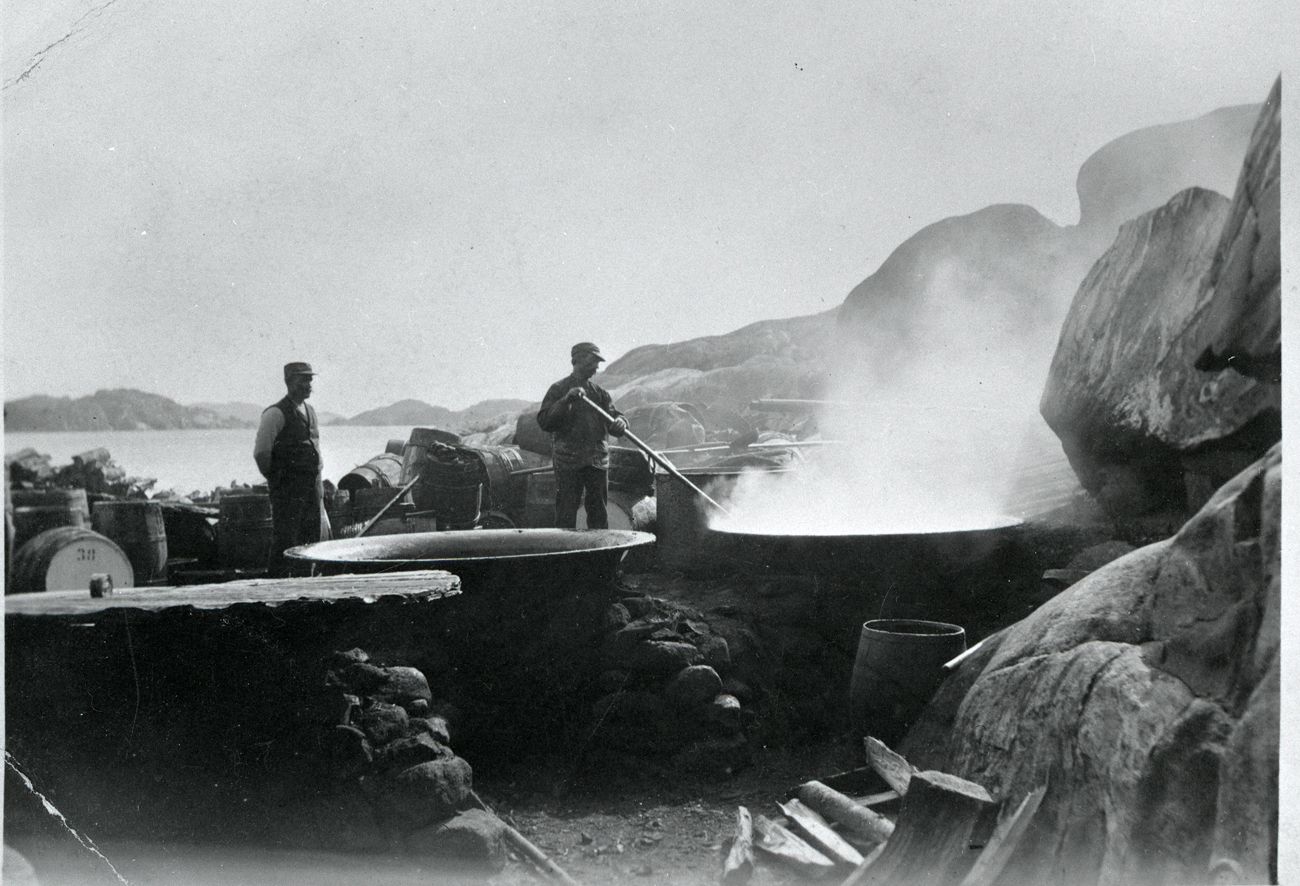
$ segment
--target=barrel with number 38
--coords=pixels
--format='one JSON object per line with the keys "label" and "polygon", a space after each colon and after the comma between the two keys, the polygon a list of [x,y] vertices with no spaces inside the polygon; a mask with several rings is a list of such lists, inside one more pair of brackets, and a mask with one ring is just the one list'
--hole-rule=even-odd
{"label": "barrel with number 38", "polygon": [[11,566],[6,593],[26,593],[59,590],[89,591],[91,575],[109,575],[114,588],[134,587],[134,571],[129,559],[119,546],[103,535],[82,527],[61,526],[41,532],[23,544],[15,554]]}

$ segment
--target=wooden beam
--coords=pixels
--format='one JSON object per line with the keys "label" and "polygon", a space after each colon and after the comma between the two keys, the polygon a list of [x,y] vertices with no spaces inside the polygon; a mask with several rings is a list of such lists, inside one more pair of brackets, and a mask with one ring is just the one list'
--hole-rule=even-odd
{"label": "wooden beam", "polygon": [[816,877],[825,875],[834,869],[835,863],[830,859],[784,827],[760,814],[753,816],[754,831],[759,835],[759,840],[754,843],[756,848],[798,870],[808,876]]}
{"label": "wooden beam", "polygon": [[1041,786],[1023,799],[1014,813],[1001,819],[983,850],[963,880],[960,886],[992,886],[1004,870],[1008,861],[1032,822],[1046,792],[1046,786]]}
{"label": "wooden beam", "polygon": [[[797,798],[821,815],[838,823],[847,831],[872,844],[882,843],[887,840],[894,830],[894,824],[888,819],[843,794],[828,787],[815,779],[802,785],[797,790]],[[890,798],[897,798],[897,794],[890,791]]]}
{"label": "wooden beam", "polygon": [[157,611],[180,607],[200,609],[222,609],[233,605],[253,603],[274,606],[289,603],[329,603],[352,599],[372,602],[381,597],[399,596],[416,603],[460,594],[460,578],[443,570],[421,570],[371,574],[244,580],[221,583],[175,587],[152,586],[116,588],[110,596],[91,597],[88,590],[5,595],[5,615],[58,616],[86,616],[114,609]]}
{"label": "wooden beam", "polygon": [[995,803],[982,786],[958,777],[935,771],[923,771],[911,776],[908,793],[903,798],[896,829],[878,856],[865,862],[844,882],[844,886],[891,886],[895,884],[925,884],[929,886],[956,886],[970,869],[975,857],[969,846],[972,831],[981,814]]}
{"label": "wooden beam", "polygon": [[854,867],[863,863],[864,859],[861,853],[834,831],[823,817],[796,798],[778,806],[793,823],[796,829],[811,845],[836,862]]}
{"label": "wooden beam", "polygon": [[890,749],[884,743],[873,737],[868,736],[863,740],[868,762],[893,790],[904,797],[907,793],[910,780],[917,770],[903,757]]}

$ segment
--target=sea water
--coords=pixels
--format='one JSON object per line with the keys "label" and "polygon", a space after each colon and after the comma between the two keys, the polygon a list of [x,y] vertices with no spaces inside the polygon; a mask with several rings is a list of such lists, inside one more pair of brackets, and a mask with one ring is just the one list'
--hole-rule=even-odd
{"label": "sea water", "polygon": [[[251,429],[34,432],[5,432],[4,439],[6,456],[30,447],[50,457],[55,468],[72,463],[72,456],[98,448],[108,449],[114,463],[130,477],[156,479],[150,494],[169,489],[183,495],[195,492],[205,494],[218,487],[234,483],[253,484],[264,482],[252,458],[255,430]],[[320,429],[325,478],[336,484],[345,473],[384,452],[390,439],[408,440],[411,426],[324,426]]]}

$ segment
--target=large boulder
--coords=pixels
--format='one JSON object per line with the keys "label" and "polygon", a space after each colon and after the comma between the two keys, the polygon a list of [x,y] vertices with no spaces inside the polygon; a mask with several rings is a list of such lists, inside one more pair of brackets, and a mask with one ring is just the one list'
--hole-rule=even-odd
{"label": "large boulder", "polygon": [[1171,512],[1185,515],[1199,507],[1220,484],[1257,458],[1280,438],[1280,351],[1279,94],[1276,87],[1262,111],[1233,200],[1196,187],[1181,192],[1165,205],[1122,226],[1117,240],[1083,280],[1064,322],[1039,409],[1059,438],[1081,482],[1117,520]]}
{"label": "large boulder", "polygon": [[1224,486],[1174,537],[1136,550],[1087,576],[1020,622],[995,635],[949,679],[899,749],[916,765],[961,775],[1014,802],[1041,784],[1049,786],[1035,825],[1012,859],[1008,883],[1089,884],[1132,882],[1159,884],[1209,882],[1276,883],[1279,723],[1281,444]]}

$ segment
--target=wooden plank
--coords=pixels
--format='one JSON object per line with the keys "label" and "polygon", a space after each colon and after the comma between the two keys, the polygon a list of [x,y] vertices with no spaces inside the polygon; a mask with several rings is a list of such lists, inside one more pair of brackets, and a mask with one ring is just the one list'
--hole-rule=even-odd
{"label": "wooden plank", "polygon": [[1024,798],[1014,813],[1000,820],[988,842],[970,870],[962,881],[960,886],[992,886],[1004,870],[1008,861],[1032,822],[1046,792],[1046,786],[1041,786]]}
{"label": "wooden plank", "polygon": [[863,740],[868,761],[892,789],[902,796],[906,796],[910,780],[917,770],[905,758],[888,748],[884,743],[873,737],[868,736]]}
{"label": "wooden plank", "polygon": [[[883,843],[893,833],[894,825],[888,819],[843,794],[828,787],[823,783],[814,780],[801,785],[797,792],[798,799],[821,815],[838,823],[847,831],[871,843]],[[891,791],[887,794],[891,798],[897,798],[897,794]]]}
{"label": "wooden plank", "polygon": [[721,881],[726,886],[742,886],[748,882],[754,870],[753,835],[753,826],[751,814],[745,806],[738,806],[736,833],[725,860]]}
{"label": "wooden plank", "polygon": [[834,869],[835,863],[830,859],[784,827],[760,814],[753,815],[753,828],[760,838],[753,844],[756,848],[809,876],[816,877],[825,875]]}
{"label": "wooden plank", "polygon": [[198,609],[220,609],[234,605],[251,603],[271,606],[301,602],[327,603],[356,599],[371,602],[385,596],[401,596],[413,602],[433,600],[460,594],[460,579],[442,569],[372,574],[272,579],[255,579],[213,584],[176,587],[151,586],[115,589],[108,597],[91,597],[88,591],[53,591],[41,593],[5,595],[5,615],[57,616],[76,615],[83,616],[115,609],[160,611],[176,607],[192,607]]}
{"label": "wooden plank", "polygon": [[975,857],[969,846],[972,831],[981,814],[995,803],[982,786],[958,777],[934,771],[924,771],[912,775],[908,791],[903,800],[895,830],[879,855],[865,862],[844,882],[844,886],[889,886],[893,884],[925,883],[929,886],[956,886],[970,869]]}
{"label": "wooden plank", "polygon": [[794,824],[799,833],[814,847],[834,861],[854,867],[863,863],[864,859],[861,853],[834,831],[823,817],[796,798],[778,806]]}

